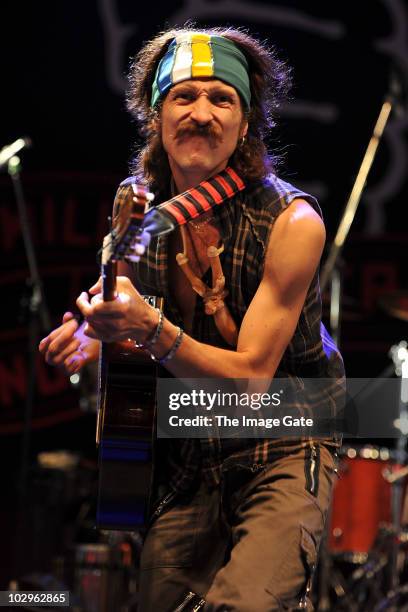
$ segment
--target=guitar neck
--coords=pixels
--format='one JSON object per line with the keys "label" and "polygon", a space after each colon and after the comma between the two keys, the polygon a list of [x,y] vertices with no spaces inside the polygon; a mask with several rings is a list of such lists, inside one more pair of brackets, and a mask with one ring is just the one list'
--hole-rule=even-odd
{"label": "guitar neck", "polygon": [[104,301],[113,301],[116,296],[116,288],[117,266],[117,261],[113,260],[102,266],[102,295]]}

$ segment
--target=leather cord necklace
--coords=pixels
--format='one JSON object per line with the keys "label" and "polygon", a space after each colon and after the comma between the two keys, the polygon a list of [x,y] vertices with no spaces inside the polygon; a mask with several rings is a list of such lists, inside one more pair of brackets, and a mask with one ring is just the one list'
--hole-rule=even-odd
{"label": "leather cord necklace", "polygon": [[210,287],[203,282],[194,272],[189,262],[187,241],[186,226],[180,226],[181,235],[183,244],[183,252],[176,255],[176,260],[181,269],[189,281],[193,290],[204,300],[204,309],[206,314],[214,316],[214,320],[218,330],[226,342],[231,346],[235,347],[237,343],[238,333],[237,326],[224,300],[228,294],[225,284],[225,277],[223,273],[220,259],[220,255],[224,249],[223,244],[218,248],[214,245],[208,245],[201,234],[203,230],[214,218],[210,216],[200,222],[190,222],[192,226],[196,231],[199,238],[207,248],[206,252],[210,263],[212,278],[212,286]]}

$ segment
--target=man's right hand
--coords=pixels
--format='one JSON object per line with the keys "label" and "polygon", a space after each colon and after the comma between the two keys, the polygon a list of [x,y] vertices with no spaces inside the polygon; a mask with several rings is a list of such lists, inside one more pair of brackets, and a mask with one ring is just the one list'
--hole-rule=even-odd
{"label": "man's right hand", "polygon": [[97,360],[99,355],[99,348],[100,342],[85,335],[83,331],[85,324],[79,325],[72,312],[66,312],[63,317],[63,321],[62,325],[54,330],[39,343],[39,350],[48,364],[60,367],[67,375],[71,375],[81,370],[85,364]]}

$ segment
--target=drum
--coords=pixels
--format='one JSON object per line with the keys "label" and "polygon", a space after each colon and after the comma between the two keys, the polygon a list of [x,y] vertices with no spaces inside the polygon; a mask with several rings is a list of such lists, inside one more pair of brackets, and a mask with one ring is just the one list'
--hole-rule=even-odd
{"label": "drum", "polygon": [[330,552],[360,558],[367,554],[372,548],[381,524],[392,522],[391,507],[391,486],[383,476],[389,471],[400,468],[392,458],[393,452],[388,449],[370,446],[361,447],[343,447],[340,457],[339,470],[339,480],[335,483],[328,533],[328,547]]}
{"label": "drum", "polygon": [[109,612],[121,610],[133,610],[133,594],[136,589],[136,575],[134,567],[133,552],[129,536],[123,532],[117,532],[111,531],[107,537],[112,542],[108,543],[79,544],[75,545],[74,554],[73,580],[73,595],[79,599],[80,605],[79,609],[83,612]]}

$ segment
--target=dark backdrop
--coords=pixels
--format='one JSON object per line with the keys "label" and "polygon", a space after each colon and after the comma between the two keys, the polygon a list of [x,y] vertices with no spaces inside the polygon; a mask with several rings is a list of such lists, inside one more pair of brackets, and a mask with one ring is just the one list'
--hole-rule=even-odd
{"label": "dark backdrop", "polygon": [[[369,3],[340,3],[289,1],[201,1],[140,3],[120,0],[3,3],[0,42],[2,49],[0,147],[25,134],[33,139],[33,148],[22,155],[22,178],[47,301],[54,324],[97,275],[95,255],[107,226],[106,221],[117,184],[128,173],[128,164],[137,143],[136,129],[124,107],[125,76],[130,59],[145,40],[166,26],[192,19],[201,25],[226,24],[244,26],[274,44],[293,67],[294,85],[291,102],[282,109],[279,126],[270,137],[270,147],[285,155],[281,176],[316,194],[321,202],[330,236],[334,233],[377,118],[393,69],[405,90],[408,76],[407,10],[402,0],[373,0]],[[405,208],[407,196],[406,168],[408,157],[406,113],[392,114],[345,249],[343,320],[341,343],[349,376],[376,376],[389,364],[388,348],[406,336],[406,324],[387,316],[379,306],[378,297],[407,285],[404,256],[407,236]],[[4,506],[3,551],[4,579],[12,575],[10,537],[19,465],[20,431],[26,391],[27,355],[27,317],[25,281],[28,271],[10,178],[4,172],[0,177],[0,233],[2,300],[0,367],[0,427],[2,480],[7,502]],[[94,417],[80,410],[78,393],[64,378],[39,360],[31,442],[32,457],[38,450],[68,448],[94,458],[93,434]]]}

